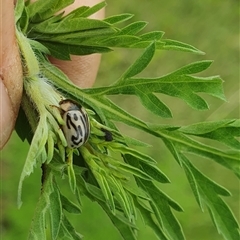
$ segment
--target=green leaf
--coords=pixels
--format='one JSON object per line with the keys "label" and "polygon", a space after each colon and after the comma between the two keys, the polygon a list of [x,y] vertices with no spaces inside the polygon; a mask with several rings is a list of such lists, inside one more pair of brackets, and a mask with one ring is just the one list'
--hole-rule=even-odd
{"label": "green leaf", "polygon": [[212,61],[206,60],[202,61],[194,62],[183,67],[177,70],[170,74],[171,75],[188,75],[198,73],[203,71],[209,68],[212,63]]}
{"label": "green leaf", "polygon": [[171,118],[172,116],[171,110],[161,101],[160,101],[158,97],[151,93],[145,94],[140,88],[139,93],[137,90],[136,93],[140,99],[143,106],[145,107],[153,113],[164,118]]}
{"label": "green leaf", "polygon": [[164,136],[164,141],[167,142],[169,138],[170,140],[175,147],[176,151],[173,150],[169,144],[166,145],[172,153],[177,161],[179,162],[179,151],[186,153],[186,152],[194,154],[211,159],[224,166],[230,169],[240,178],[240,173],[239,168],[240,170],[239,161],[239,153],[234,151],[235,152],[229,152],[220,150],[215,148],[208,145],[204,145],[204,144],[185,136],[179,132],[177,131],[161,131],[161,134],[163,138]]}
{"label": "green leaf", "polygon": [[65,215],[62,220],[62,226],[61,226],[58,238],[60,240],[80,240],[84,237],[78,233],[69,221]]}
{"label": "green leaf", "polygon": [[145,162],[141,162],[140,165],[144,172],[150,176],[155,180],[162,183],[170,183],[170,181],[164,173],[156,166],[144,163]]}
{"label": "green leaf", "polygon": [[140,37],[142,41],[155,41],[159,40],[163,37],[164,33],[165,32],[159,31],[152,31],[154,32],[145,33],[139,36]]}
{"label": "green leaf", "polygon": [[122,35],[118,35],[120,36],[115,36],[106,38],[101,40],[101,45],[111,47],[127,47],[134,42],[139,42],[140,39],[136,36]]}
{"label": "green leaf", "polygon": [[180,128],[180,131],[184,133],[195,135],[201,135],[217,130],[217,129],[226,127],[236,121],[233,119],[224,119],[224,120],[208,122],[204,122],[193,124],[188,126],[184,126]]}
{"label": "green leaf", "polygon": [[125,155],[126,154],[132,155],[133,156],[140,161],[144,162],[148,164],[156,164],[156,161],[154,159],[147,155],[137,151],[137,150],[132,149],[122,145],[118,144],[113,144],[109,147],[114,151],[118,151]]}
{"label": "green leaf", "polygon": [[70,213],[76,214],[80,214],[82,211],[79,207],[79,206],[74,203],[67,198],[65,196],[61,195],[61,202],[63,209]]}
{"label": "green leaf", "polygon": [[211,122],[205,122],[201,123],[193,124],[189,126],[181,127],[180,131],[187,134],[207,138],[221,142],[230,147],[234,148],[239,151],[240,147],[240,143],[236,138],[240,136],[240,120],[230,119],[228,120],[223,120]]}
{"label": "green leaf", "polygon": [[155,45],[153,42],[144,52],[135,62],[134,64],[130,66],[130,68],[123,74],[122,78],[123,80],[134,76],[143,71],[149,63],[151,60],[154,54],[155,50]]}
{"label": "green leaf", "polygon": [[[80,90],[64,81],[58,82],[55,83],[63,90],[68,88],[68,94],[72,94],[73,98],[79,92],[80,96],[84,96],[85,102],[89,104],[89,106],[94,106],[97,100],[98,101],[97,108],[94,109],[97,114],[104,115],[105,119],[121,121],[127,124],[138,128],[163,139],[170,139],[178,142],[180,148],[187,150],[189,152],[204,156],[214,160],[223,165],[233,170],[238,176],[239,172],[239,166],[237,161],[238,157],[237,154],[230,154],[222,152],[199,143],[183,136],[176,131],[170,131],[162,130],[157,132],[150,129],[142,122],[135,118],[118,107],[114,104],[108,99],[104,98],[100,98],[95,95],[100,94],[104,94],[131,93],[129,90],[137,85],[135,78],[134,80],[134,84],[129,85],[129,80],[122,86],[113,88],[113,87],[94,89],[88,89],[84,92],[92,95],[85,94]],[[198,63],[192,64],[188,66],[176,71],[181,72],[196,72],[207,67],[209,64],[204,63],[200,62],[200,67]],[[145,89],[150,91],[154,91],[159,84],[155,85],[152,81],[151,84],[146,85]],[[172,76],[177,79],[174,73],[171,74],[162,78],[162,84],[167,79],[172,79]],[[55,77],[51,74],[48,76],[54,81]],[[221,86],[222,81],[220,80],[218,84],[220,89],[222,89]],[[208,86],[211,84],[211,81],[207,80]],[[195,83],[199,86],[201,82],[197,82]],[[94,99],[90,97],[94,94]],[[145,81],[140,83],[144,85]],[[48,72],[45,73],[49,74]]]}
{"label": "green leaf", "polygon": [[15,23],[17,23],[20,19],[22,15],[25,10],[25,7],[24,0],[18,0],[16,3],[15,9],[14,11],[15,19]]}
{"label": "green leaf", "polygon": [[[155,188],[155,191],[163,198],[169,203],[169,205],[177,211],[183,211],[183,209],[174,201],[168,196],[161,191],[153,185],[153,188]],[[125,161],[133,166],[137,167],[142,163],[138,161],[138,159],[130,155],[125,155],[124,158]],[[147,183],[147,181],[140,179],[136,178],[137,182],[139,179],[140,183],[142,182]],[[148,191],[147,193],[148,195],[151,199],[151,193],[150,195]],[[151,185],[152,182],[149,181],[150,185]],[[140,186],[142,186],[141,183]],[[149,169],[148,170],[150,173]],[[144,187],[143,188],[145,191]]]}
{"label": "green leaf", "polygon": [[[51,203],[52,203],[50,198],[51,195],[54,191],[52,183],[53,179],[53,175],[49,172],[45,174],[45,176],[41,194],[36,207],[35,210],[34,217],[31,223],[31,224],[28,237],[29,240],[38,240],[40,239],[45,240],[46,238],[45,232],[46,228],[46,214],[49,208]],[[58,206],[58,197],[51,200],[56,200],[57,206]],[[54,223],[58,225],[59,224],[54,221]],[[55,225],[53,226],[56,226],[56,231],[58,227]]]}
{"label": "green leaf", "polygon": [[[198,194],[198,198],[199,198],[206,204],[219,233],[223,235],[225,239],[229,239],[234,240],[240,237],[239,231],[239,227],[237,222],[231,211],[224,201],[218,196],[220,194],[225,196],[229,196],[231,194],[227,190],[217,184],[205,176],[190,163],[187,158],[182,155],[181,157],[184,162],[184,169],[189,172],[191,172],[191,177],[190,182],[191,183],[193,178],[196,184],[190,184],[194,189],[195,194]],[[195,190],[197,186],[198,190]]]}
{"label": "green leaf", "polygon": [[51,229],[52,239],[57,239],[57,238],[61,224],[62,218],[62,205],[59,191],[57,186],[55,182],[54,181],[52,185],[53,189],[54,189],[49,198],[50,205],[49,209],[49,213],[51,222]]}
{"label": "green leaf", "polygon": [[118,230],[122,236],[124,240],[137,240],[136,231],[129,226],[130,223],[122,217],[119,217],[122,215],[116,214],[117,215],[112,215],[111,213],[104,203],[100,202],[98,202],[100,205],[104,210],[115,226]]}
{"label": "green leaf", "polygon": [[[222,80],[219,76],[201,77],[197,74],[205,70],[211,65],[212,61],[202,61],[189,64],[166,75],[153,78],[145,77],[138,78],[136,75],[143,72],[152,59],[156,49],[185,51],[200,54],[204,53],[192,46],[175,40],[162,39],[164,33],[160,31],[149,32],[139,35],[147,23],[140,20],[118,28],[114,25],[132,18],[131,14],[116,15],[102,20],[87,18],[105,6],[105,1],[92,7],[83,6],[66,15],[61,10],[73,1],[57,0],[48,1],[42,0],[32,3],[28,1],[24,2],[20,0],[16,8],[17,37],[25,70],[27,76],[24,81],[23,109],[32,129],[35,134],[21,175],[18,192],[19,203],[23,180],[32,173],[35,165],[43,165],[43,187],[30,230],[29,239],[46,239],[46,216],[50,216],[52,239],[82,239],[65,216],[64,209],[70,213],[81,213],[80,207],[61,194],[58,186],[52,175],[60,177],[66,173],[66,156],[69,158],[66,140],[61,129],[63,121],[58,105],[60,98],[70,98],[86,108],[90,117],[92,133],[88,141],[79,150],[70,150],[76,155],[74,163],[82,167],[75,166],[73,171],[72,159],[67,162],[70,187],[77,195],[78,203],[81,207],[80,192],[93,201],[97,201],[110,218],[125,240],[137,240],[137,229],[135,225],[138,208],[146,224],[151,227],[160,239],[185,239],[180,225],[172,212],[172,208],[177,211],[184,211],[177,203],[154,185],[155,181],[166,184],[170,180],[157,168],[155,160],[147,155],[127,146],[128,143],[113,123],[117,121],[146,132],[162,140],[185,172],[195,197],[201,209],[207,206],[218,231],[227,239],[235,239],[239,238],[238,225],[231,211],[218,195],[229,196],[229,192],[196,169],[185,156],[190,154],[208,158],[230,169],[240,178],[239,153],[239,120],[225,120],[208,123],[199,123],[184,127],[147,123],[129,114],[107,97],[116,94],[136,95],[143,106],[153,113],[164,118],[172,117],[171,110],[161,99],[160,93],[181,99],[194,109],[201,110],[208,109],[208,102],[198,93],[204,93],[225,101],[222,85]],[[47,61],[47,54],[65,60],[70,60],[70,55],[86,55],[111,51],[110,47],[144,48],[144,52],[123,74],[118,81],[108,87],[81,89],[73,85],[63,73]],[[200,137],[217,141],[228,146],[227,150],[203,144],[199,141]],[[105,141],[101,126],[112,134],[110,141]],[[57,106],[57,111],[51,110],[51,106]],[[43,105],[43,93],[47,100]],[[140,143],[132,140],[133,146]],[[22,134],[22,138],[26,138],[26,134]],[[191,135],[199,137],[193,139]],[[19,118],[24,121],[24,116]]]}
{"label": "green leaf", "polygon": [[[39,75],[39,64],[34,52],[33,51],[29,41],[28,42],[28,38],[22,32],[17,29],[16,30],[16,35],[19,48],[22,52],[22,57],[24,60],[24,65],[25,63],[28,67],[27,69],[29,78],[34,78],[38,73]],[[25,76],[27,82],[27,76]]]}
{"label": "green leaf", "polygon": [[110,24],[114,24],[126,21],[130,19],[134,16],[133,14],[125,13],[123,14],[121,14],[108,17],[104,19],[104,22],[108,22]]}
{"label": "green leaf", "polygon": [[92,29],[96,29],[100,28],[109,27],[109,24],[105,22],[98,20],[94,19],[80,18],[74,19],[76,18],[73,18],[69,19],[63,19],[62,21],[58,22],[46,21],[36,25],[31,30],[39,33],[56,34],[64,34],[79,31],[87,30]]}
{"label": "green leaf", "polygon": [[38,52],[36,51],[41,52],[46,54],[50,54],[50,51],[42,44],[37,41],[29,39],[29,42],[34,51]]}
{"label": "green leaf", "polygon": [[[22,108],[23,107],[20,107],[16,123],[15,128],[16,131],[18,135],[21,139],[23,142],[26,138],[29,143],[32,141],[33,134],[28,130],[32,128],[31,127],[25,113]],[[21,124],[24,122],[25,122],[25,124]]]}
{"label": "green leaf", "polygon": [[[37,38],[39,40],[55,43],[60,43],[68,45],[74,45],[77,47],[82,46],[82,48],[87,47],[104,48],[106,44],[100,44],[99,43],[101,40],[101,43],[104,41],[109,41],[112,35],[117,33],[116,29],[109,27],[111,28],[103,28],[93,29],[77,32],[72,32],[58,35],[50,34],[38,35]],[[106,40],[107,35],[108,36],[110,37]],[[132,39],[136,37],[128,37]]]}
{"label": "green leaf", "polygon": [[124,136],[124,140],[123,141],[128,145],[136,146],[141,147],[150,147],[152,146],[148,144],[141,141],[137,139],[132,138],[127,136]]}
{"label": "green leaf", "polygon": [[142,171],[139,169],[131,166],[127,164],[121,163],[120,164],[119,169],[125,172],[127,172],[133,175],[146,180],[152,180],[152,177],[143,171]]}
{"label": "green leaf", "polygon": [[88,17],[92,15],[97,12],[103,8],[107,5],[105,1],[103,1],[97,4],[92,7],[88,8],[81,16],[82,17]]}
{"label": "green leaf", "polygon": [[39,161],[37,161],[44,149],[47,141],[48,136],[47,133],[48,128],[45,127],[45,124],[47,123],[43,123],[44,119],[43,118],[41,122],[41,119],[33,137],[32,141],[26,160],[20,177],[18,189],[18,206],[20,207],[22,203],[21,200],[21,196],[22,186],[24,179],[32,173],[34,168],[38,162]]}
{"label": "green leaf", "polygon": [[179,223],[175,217],[172,213],[170,209],[168,200],[162,195],[157,187],[152,184],[154,183],[143,181],[145,180],[138,180],[138,182],[143,189],[148,192],[149,196],[151,196],[152,202],[150,202],[154,212],[155,212],[155,215],[159,215],[160,219],[158,219],[159,223],[162,228],[164,233],[171,239],[175,239],[177,240],[181,239],[185,239],[184,235],[183,234],[182,229]]}
{"label": "green leaf", "polygon": [[132,23],[121,29],[120,33],[118,34],[124,35],[135,34],[141,31],[147,24],[148,23],[143,21],[140,21]]}
{"label": "green leaf", "polygon": [[105,177],[97,172],[95,170],[94,173],[93,173],[96,178],[97,181],[99,185],[106,200],[107,204],[108,205],[110,210],[113,212],[115,212],[115,205],[111,191],[108,183]]}
{"label": "green leaf", "polygon": [[70,19],[71,18],[75,18],[82,17],[84,13],[88,11],[90,8],[89,6],[82,6],[80,7],[75,9],[69,13],[63,18],[67,19],[66,18]]}
{"label": "green leaf", "polygon": [[[62,60],[71,60],[70,55],[88,55],[94,53],[101,53],[110,52],[111,50],[111,49],[104,47],[94,47],[70,45],[67,45],[59,43],[55,43],[43,41],[42,44],[49,49],[50,52],[52,56]],[[58,50],[61,49],[61,51]]]}
{"label": "green leaf", "polygon": [[27,6],[27,9],[30,14],[29,15],[31,19],[32,22],[38,22],[43,21],[52,16],[60,10],[66,7],[74,2],[74,0],[55,0],[47,1],[43,0],[40,0],[33,2]]}
{"label": "green leaf", "polygon": [[153,229],[155,233],[159,240],[169,240],[169,238],[167,237],[159,226],[159,225],[154,222],[152,215],[152,211],[149,211],[141,205],[138,201],[139,200],[135,200],[134,202],[136,206],[139,210],[142,217],[143,222],[152,229]]}
{"label": "green leaf", "polygon": [[[183,43],[179,41],[168,39],[164,39],[163,42],[165,43],[163,47],[163,49],[170,50],[177,50],[181,51],[192,52],[198,54],[206,54],[193,46],[185,43]],[[160,44],[160,50],[162,47],[161,42]],[[158,48],[158,45],[157,46]]]}
{"label": "green leaf", "polygon": [[69,184],[70,188],[75,195],[76,187],[76,179],[75,174],[72,163],[72,159],[70,163],[68,163],[67,169]]}
{"label": "green leaf", "polygon": [[[129,94],[133,95],[140,92],[145,94],[156,93],[162,93],[171,96],[180,98],[193,108],[199,110],[203,110],[208,109],[208,105],[206,101],[195,93],[203,92],[223,100],[225,99],[222,87],[222,79],[218,77],[208,77],[206,78],[202,77],[190,76],[189,74],[197,73],[200,71],[204,70],[209,66],[211,62],[203,61],[187,65],[169,74],[162,77],[156,78],[130,78],[125,81],[119,81],[115,84],[109,87],[104,87],[90,90],[89,88],[87,91],[88,93],[97,94],[116,95],[114,94]],[[142,56],[138,59],[136,63],[129,68],[122,78],[125,79],[130,76],[136,75],[144,69],[149,62],[152,56],[148,56],[148,51],[151,51],[153,46],[150,46],[148,50],[146,50]],[[166,105],[161,105],[164,106],[162,110],[165,115],[169,112],[166,108]],[[155,104],[152,104],[152,107],[148,104],[150,110]],[[151,110],[154,112],[157,110]]]}

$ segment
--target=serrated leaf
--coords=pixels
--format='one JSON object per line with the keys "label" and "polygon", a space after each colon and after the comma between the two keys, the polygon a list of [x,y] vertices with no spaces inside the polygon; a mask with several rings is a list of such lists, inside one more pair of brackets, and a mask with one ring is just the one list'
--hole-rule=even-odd
{"label": "serrated leaf", "polygon": [[[98,102],[98,106],[94,109],[97,114],[100,114],[100,116],[104,116],[104,121],[111,120],[120,121],[127,124],[138,128],[163,139],[168,139],[170,138],[174,141],[178,142],[184,150],[188,149],[189,152],[204,156],[214,160],[228,168],[232,169],[239,177],[239,169],[238,158],[237,153],[230,154],[222,152],[199,143],[183,136],[175,131],[171,131],[161,130],[157,132],[148,128],[147,125],[138,119],[134,118],[130,115],[114,104],[107,98],[102,98],[96,95],[106,94],[129,93],[133,92],[130,87],[137,85],[136,79],[134,79],[134,84],[131,84],[129,80],[122,86],[112,88],[114,87],[91,89],[85,89],[86,95],[82,90],[78,89],[65,81],[59,81],[55,84],[63,90],[68,88],[68,93],[74,97],[75,97],[77,93],[83,97],[84,95],[85,102],[90,106],[94,106],[96,101]],[[154,91],[159,84],[155,85],[154,86],[153,82],[157,80],[155,78],[152,83],[146,85],[144,89],[149,89],[149,91]],[[195,64],[191,64],[190,71],[196,72],[196,69],[200,70]],[[172,74],[163,77],[162,82],[163,84],[168,78]],[[50,74],[49,77],[54,81],[56,76]],[[217,84],[221,90],[221,79]],[[207,79],[206,86],[212,83]],[[204,63],[200,69],[207,67]],[[86,94],[90,94],[94,95],[94,99],[91,99],[91,95]],[[196,84],[200,86],[201,84],[196,80]],[[190,68],[188,67],[184,69],[184,73],[185,71]],[[141,85],[146,83],[141,81]],[[173,72],[172,76],[176,77]],[[49,74],[47,71],[46,74]],[[173,82],[175,81],[173,78]]]}
{"label": "serrated leaf", "polygon": [[[180,164],[185,170],[196,198],[200,206],[203,207],[202,201],[208,206],[210,213],[218,229],[226,238],[233,239],[237,237],[236,222],[233,216],[223,201],[219,198],[218,194],[229,195],[228,191],[209,179],[188,163],[183,154],[191,153],[210,158],[235,172],[240,178],[239,152],[235,151],[230,152],[204,145],[186,136],[191,134],[210,138],[224,143],[233,148],[240,148],[235,137],[240,135],[234,132],[238,127],[236,123],[230,123],[225,126],[207,126],[203,124],[198,132],[196,126],[183,130],[173,126],[163,127],[157,127],[140,120],[126,112],[108,99],[106,95],[123,94],[138,95],[145,107],[151,111],[163,117],[171,116],[171,110],[154,93],[161,93],[182,99],[193,108],[199,110],[208,109],[208,102],[197,94],[203,92],[221,99],[225,100],[222,88],[222,81],[219,76],[205,77],[191,76],[208,68],[212,62],[208,61],[197,62],[185,66],[165,76],[154,78],[133,78],[147,67],[154,54],[154,49],[171,49],[199,53],[203,53],[191,45],[172,40],[161,40],[163,33],[159,32],[152,32],[137,36],[135,35],[146,26],[145,22],[136,22],[120,29],[111,25],[131,18],[129,14],[115,16],[105,19],[105,21],[87,19],[85,18],[100,9],[105,3],[98,4],[91,8],[83,7],[64,17],[62,13],[50,17],[69,1],[61,0],[48,3],[39,0],[34,9],[30,1],[26,2],[32,21],[28,26],[28,18],[18,25],[32,38],[46,43],[51,54],[62,59],[70,59],[71,54],[83,55],[98,52],[108,51],[110,47],[146,48],[145,52],[138,59],[123,75],[119,81],[109,87],[82,90],[71,84],[64,75],[45,62],[47,52],[45,47],[36,46],[36,52],[31,51],[31,58],[35,59],[35,53],[42,66],[47,66],[47,70],[43,69],[49,80],[63,96],[81,102],[97,114],[93,115],[101,122],[115,129],[113,121],[119,121],[142,130],[162,139]],[[110,149],[119,151],[128,164],[120,164],[120,169],[134,176],[137,182],[145,191],[143,196],[147,205],[139,204],[142,213],[147,219],[148,223],[162,239],[184,239],[181,227],[171,211],[171,207],[178,211],[182,211],[181,207],[153,184],[152,179],[162,182],[169,181],[165,175],[155,167],[154,160],[147,156],[125,146],[118,147],[116,138],[102,147],[96,148],[106,155]],[[109,174],[110,170],[104,171],[104,163],[97,164],[98,159],[92,155],[93,166],[87,162],[88,173],[78,172],[77,182],[80,191],[92,200],[97,200],[119,230],[125,239],[136,239],[136,228],[133,223],[136,213],[132,198],[134,194],[121,184],[126,178],[120,176],[118,183],[113,173]],[[46,208],[40,205],[41,212],[38,208],[39,219],[34,219],[33,224],[32,239],[44,239],[45,219],[45,214],[50,201],[56,203],[50,211],[52,217],[52,238],[67,239],[81,239],[64,215],[59,229],[61,210],[56,210],[61,208],[59,194],[49,194],[54,191],[50,186],[43,199]],[[28,160],[20,179],[20,192],[23,179],[32,172],[35,164],[52,160],[54,138],[49,139],[48,133],[48,147],[44,137],[36,142],[30,156],[33,160]],[[65,150],[66,140],[61,144],[57,143],[58,150],[54,151],[65,161]],[[72,212],[79,211],[65,197],[63,207]],[[70,168],[70,184],[75,190],[74,171]],[[23,60],[29,59],[26,49],[21,46]],[[27,70],[32,70],[31,61],[26,61]],[[88,147],[94,150],[93,143],[89,138]],[[29,71],[30,77],[39,71],[38,66],[36,71]],[[65,137],[56,131],[56,135],[61,139]],[[18,37],[20,44],[27,39]],[[23,11],[21,16],[27,16],[27,11]],[[38,135],[42,136],[43,132],[39,131]],[[124,144],[121,137],[120,145]],[[60,158],[59,165],[63,165]],[[40,149],[35,149],[38,144]],[[39,24],[33,23],[39,20]],[[221,207],[219,212],[217,206]],[[150,217],[152,213],[154,220]]]}
{"label": "serrated leaf", "polygon": [[[128,94],[133,95],[138,93],[139,91],[144,92],[145,95],[155,92],[156,93],[162,93],[171,96],[180,98],[186,102],[190,106],[195,109],[202,110],[208,109],[208,105],[206,101],[195,93],[203,92],[223,100],[225,99],[222,87],[222,79],[218,77],[210,77],[206,78],[202,77],[190,76],[189,74],[197,73],[207,68],[212,63],[206,61],[198,62],[191,64],[185,66],[167,75],[158,78],[127,78],[137,74],[143,70],[149,62],[152,56],[148,56],[147,49],[143,55],[139,58],[135,64],[131,66],[123,76],[122,79],[128,79],[124,81],[119,81],[115,84],[109,87],[104,87],[92,90],[88,89],[87,92],[95,94],[104,94],[108,95],[123,94]],[[161,109],[166,115],[166,106],[165,109]],[[152,49],[153,45],[149,50],[154,49]]]}
{"label": "serrated leaf", "polygon": [[[32,173],[34,168],[38,162],[37,161],[38,157],[43,153],[45,149],[45,145],[47,141],[48,135],[47,133],[48,129],[45,125],[44,120],[44,116],[43,119],[41,119],[33,137],[32,141],[26,160],[20,177],[18,189],[18,206],[20,207],[22,203],[21,200],[21,196],[22,186],[24,179]],[[46,157],[45,162],[47,159]]]}

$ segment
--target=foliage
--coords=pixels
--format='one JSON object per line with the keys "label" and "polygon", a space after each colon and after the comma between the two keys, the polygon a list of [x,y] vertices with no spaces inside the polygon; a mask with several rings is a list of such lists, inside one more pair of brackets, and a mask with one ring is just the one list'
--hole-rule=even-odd
{"label": "foliage", "polygon": [[[138,21],[121,28],[116,26],[130,19],[132,14],[121,14],[101,20],[87,18],[105,6],[105,2],[89,7],[81,7],[66,15],[59,11],[74,1],[70,0],[38,1],[32,3],[19,0],[16,9],[17,36],[23,59],[24,74],[24,92],[22,102],[22,111],[18,120],[17,129],[19,136],[23,139],[27,138],[32,143],[21,175],[19,186],[18,201],[20,206],[23,180],[33,172],[35,166],[42,166],[43,171],[41,192],[29,234],[29,239],[46,239],[46,220],[51,222],[51,239],[81,239],[82,237],[73,227],[64,212],[77,214],[81,213],[81,196],[85,195],[90,199],[97,202],[107,214],[124,239],[137,239],[136,219],[138,214],[142,215],[145,224],[151,227],[159,239],[185,239],[181,226],[171,210],[183,211],[182,207],[163,192],[157,183],[169,183],[168,177],[157,167],[154,159],[134,149],[137,146],[146,146],[146,144],[121,134],[114,123],[121,122],[155,136],[163,141],[175,159],[185,172],[199,207],[203,210],[206,205],[218,231],[226,239],[239,239],[238,225],[231,211],[220,196],[230,196],[230,192],[210,179],[197,169],[189,159],[195,155],[207,158],[229,169],[239,178],[239,141],[235,138],[239,136],[240,121],[233,119],[199,123],[188,126],[175,126],[147,123],[126,112],[107,97],[119,94],[136,95],[144,107],[159,117],[166,118],[172,117],[171,110],[156,94],[160,93],[181,99],[194,109],[199,110],[208,109],[208,102],[197,93],[203,93],[225,100],[220,76],[201,77],[197,74],[205,70],[211,65],[211,61],[194,62],[163,76],[155,78],[137,77],[147,66],[152,59],[156,50],[176,50],[202,54],[202,52],[190,45],[168,39],[163,39],[163,32],[157,31],[142,34],[138,34],[146,26],[146,22]],[[129,48],[144,48],[143,53],[111,86],[87,89],[80,89],[72,84],[61,71],[49,63],[46,56],[48,54],[63,60],[69,60],[71,55],[85,55],[93,53],[103,53],[111,51],[116,47]],[[91,124],[91,135],[88,142],[78,149],[68,149],[61,127],[64,123],[58,108],[59,101],[63,98],[71,98],[87,108]],[[70,188],[76,198],[75,204],[61,193],[60,178],[68,178]],[[197,140],[198,138],[215,140],[225,145],[227,149],[207,145]],[[34,136],[25,136],[30,127],[34,131]],[[22,125],[23,121],[30,122],[24,130]]]}

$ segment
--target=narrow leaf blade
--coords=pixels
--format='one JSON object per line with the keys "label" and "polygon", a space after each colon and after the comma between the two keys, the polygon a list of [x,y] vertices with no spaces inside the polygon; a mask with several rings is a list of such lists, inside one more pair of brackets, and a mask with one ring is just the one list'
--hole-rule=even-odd
{"label": "narrow leaf blade", "polygon": [[155,52],[155,43],[152,43],[144,52],[135,62],[133,65],[131,65],[129,69],[123,74],[122,79],[126,79],[132,77],[136,75],[144,70],[151,60]]}

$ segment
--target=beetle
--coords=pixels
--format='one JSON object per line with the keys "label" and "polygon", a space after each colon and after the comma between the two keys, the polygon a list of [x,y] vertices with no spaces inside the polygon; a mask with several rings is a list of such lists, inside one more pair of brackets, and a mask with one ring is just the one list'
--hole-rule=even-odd
{"label": "beetle", "polygon": [[68,147],[71,148],[78,148],[85,143],[86,143],[89,137],[90,133],[90,123],[88,115],[85,109],[80,105],[74,101],[69,99],[64,99],[59,102],[60,109],[62,117],[65,123],[62,127],[62,129],[66,139]]}

